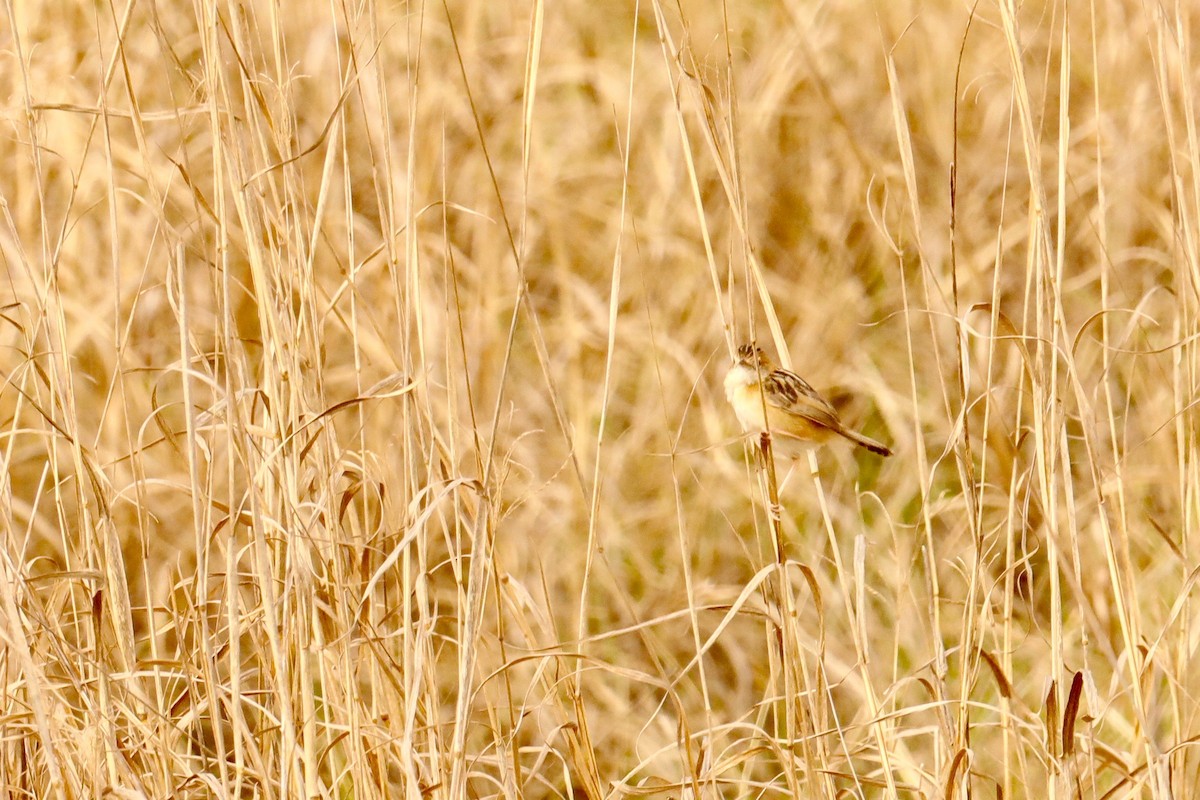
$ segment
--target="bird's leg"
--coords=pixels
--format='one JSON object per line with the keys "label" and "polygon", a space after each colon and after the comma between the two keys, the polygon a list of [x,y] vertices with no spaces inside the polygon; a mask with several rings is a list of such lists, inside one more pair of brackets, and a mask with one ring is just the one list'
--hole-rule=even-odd
{"label": "bird's leg", "polygon": [[782,485],[777,485],[774,481],[775,475],[774,462],[771,444],[771,437],[769,431],[763,431],[760,435],[760,446],[763,459],[763,466],[768,479],[767,483],[769,496],[767,506],[768,513],[774,522],[781,522],[783,509],[779,499],[782,489]]}

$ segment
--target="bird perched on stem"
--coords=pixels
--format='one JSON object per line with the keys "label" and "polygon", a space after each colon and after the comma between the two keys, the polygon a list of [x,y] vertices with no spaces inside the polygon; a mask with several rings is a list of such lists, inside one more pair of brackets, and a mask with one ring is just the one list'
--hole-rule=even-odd
{"label": "bird perched on stem", "polygon": [[881,456],[889,456],[893,453],[887,446],[847,427],[841,422],[835,409],[805,380],[793,372],[775,366],[761,348],[751,344],[739,346],[736,361],[727,374],[724,383],[727,396],[743,429],[769,435],[774,453],[796,459],[808,450],[839,437]]}

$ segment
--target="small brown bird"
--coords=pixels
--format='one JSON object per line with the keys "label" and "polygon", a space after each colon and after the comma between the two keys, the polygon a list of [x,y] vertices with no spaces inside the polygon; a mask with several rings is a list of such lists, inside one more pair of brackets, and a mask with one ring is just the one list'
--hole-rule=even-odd
{"label": "small brown bird", "polygon": [[791,371],[775,367],[762,349],[754,345],[747,344],[739,347],[736,361],[727,374],[724,383],[727,397],[744,430],[771,434],[773,450],[778,454],[797,459],[806,451],[839,436],[881,456],[890,456],[892,452],[887,446],[848,428],[839,420],[836,410],[806,381]]}

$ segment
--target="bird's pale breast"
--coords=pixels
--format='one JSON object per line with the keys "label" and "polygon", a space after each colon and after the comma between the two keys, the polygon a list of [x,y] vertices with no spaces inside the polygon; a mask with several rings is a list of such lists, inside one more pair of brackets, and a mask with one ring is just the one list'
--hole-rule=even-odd
{"label": "bird's pale breast", "polygon": [[744,430],[763,432],[769,430],[774,435],[781,450],[792,451],[804,450],[828,439],[833,431],[802,414],[792,412],[773,404],[770,397],[764,398],[758,380],[758,376],[743,366],[737,365],[727,373],[725,384],[727,398]]}

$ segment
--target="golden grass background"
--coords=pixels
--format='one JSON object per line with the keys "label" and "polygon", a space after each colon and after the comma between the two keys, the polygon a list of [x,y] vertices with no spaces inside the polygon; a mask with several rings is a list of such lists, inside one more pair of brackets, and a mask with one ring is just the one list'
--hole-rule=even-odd
{"label": "golden grass background", "polygon": [[[0,584],[0,789],[5,797],[507,798],[1188,797],[1200,780],[1195,568],[1199,560],[1196,414],[1200,204],[1194,16],[1187,3],[1084,2],[836,3],[236,3],[7,3],[0,32],[5,64],[0,303],[0,516],[5,544]],[[720,385],[732,346],[753,335],[835,400],[847,420],[897,450],[890,460],[830,447],[786,481],[778,524],[765,512],[787,466],[764,474],[751,443],[742,444]]]}

